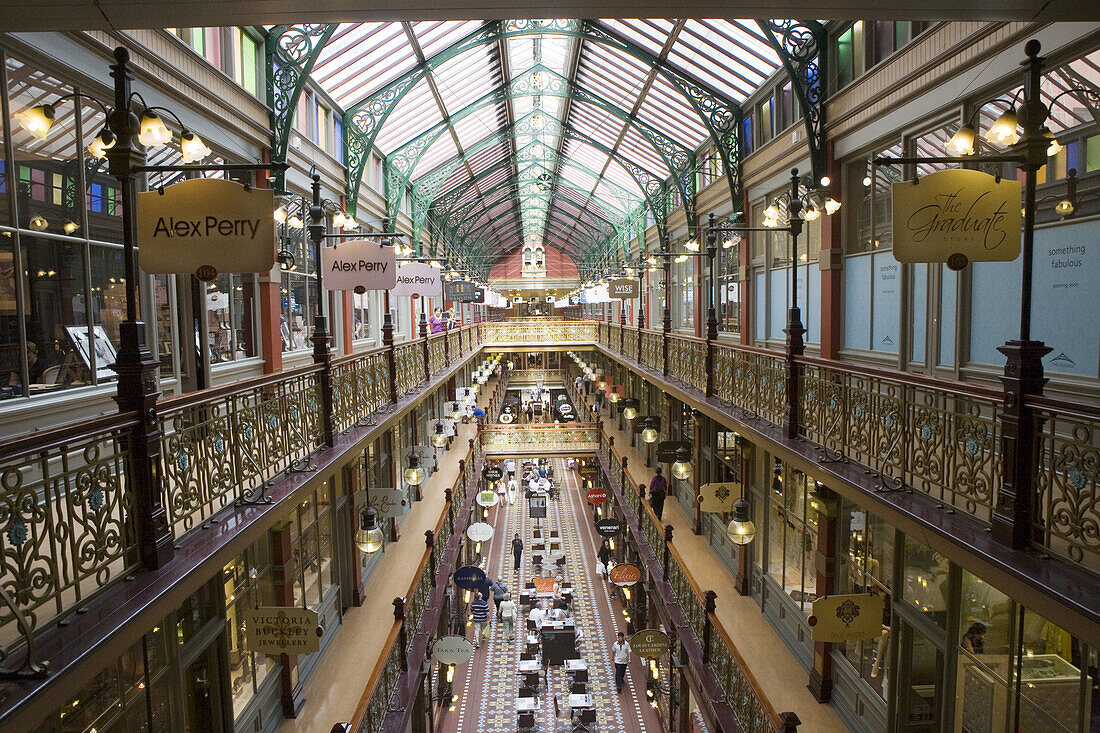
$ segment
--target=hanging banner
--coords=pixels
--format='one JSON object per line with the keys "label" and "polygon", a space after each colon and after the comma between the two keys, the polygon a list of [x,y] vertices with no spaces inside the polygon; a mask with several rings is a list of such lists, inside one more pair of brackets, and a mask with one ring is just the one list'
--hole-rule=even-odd
{"label": "hanging banner", "polygon": [[627,278],[611,280],[608,287],[609,296],[613,299],[634,299],[639,297],[640,293],[639,281]]}
{"label": "hanging banner", "polygon": [[406,263],[397,269],[396,284],[391,291],[391,296],[404,296],[438,298],[442,298],[442,273],[440,269],[433,267],[427,263]]}
{"label": "hanging banner", "polygon": [[325,289],[331,291],[364,289],[365,290],[392,290],[397,284],[397,274],[395,249],[367,240],[354,240],[341,243],[331,247],[322,247],[321,252],[323,281]]}
{"label": "hanging banner", "polygon": [[740,495],[741,485],[737,482],[727,482],[723,483],[710,483],[700,486],[700,507],[703,512],[723,513],[732,511],[735,497]]}
{"label": "hanging banner", "polygon": [[140,267],[148,273],[163,274],[197,274],[202,267],[209,280],[218,273],[270,272],[275,262],[274,198],[272,189],[247,188],[234,181],[210,178],[195,178],[180,181],[162,189],[138,194],[136,212]]}
{"label": "hanging banner", "polygon": [[1015,260],[1021,252],[1021,185],[1017,180],[999,179],[982,171],[954,169],[937,172],[913,181],[892,184],[893,255],[900,263],[945,262],[952,270],[960,270],[970,262]]}
{"label": "hanging banner", "polygon": [[396,285],[396,250],[392,247],[384,247],[373,240],[353,240],[330,247],[323,247],[321,251],[322,263],[321,267],[325,288],[329,290],[352,290],[359,293],[369,290],[392,290]]}
{"label": "hanging banner", "polygon": [[403,515],[408,505],[407,497],[402,489],[392,488],[373,488],[369,489],[368,505],[376,510],[379,519],[397,518]]}
{"label": "hanging banner", "polygon": [[455,571],[452,577],[455,584],[459,587],[468,590],[476,590],[483,584],[486,578],[485,572],[476,566],[465,566]]}
{"label": "hanging banner", "polygon": [[483,303],[485,299],[485,290],[474,283],[469,281],[456,280],[445,284],[444,296],[445,300],[460,302]]}
{"label": "hanging banner", "polygon": [[440,664],[451,665],[464,664],[472,658],[474,653],[474,644],[463,636],[456,635],[440,636],[432,646],[431,654],[434,660]]}
{"label": "hanging banner", "polygon": [[670,640],[668,635],[658,629],[645,629],[633,635],[629,641],[633,653],[645,659],[657,659],[669,650]]}
{"label": "hanging banner", "polygon": [[243,609],[242,614],[246,629],[247,648],[252,652],[272,655],[283,654],[307,654],[319,651],[320,638],[323,634],[323,630],[318,623],[318,613],[312,610],[295,607],[250,607]]}
{"label": "hanging banner", "polygon": [[641,580],[642,574],[641,570],[636,566],[629,564],[621,564],[613,567],[608,576],[611,583],[620,586],[632,586]]}
{"label": "hanging banner", "polygon": [[812,615],[807,619],[812,631],[812,637],[815,642],[842,642],[873,639],[881,636],[884,605],[884,597],[867,594],[850,594],[829,596],[815,600],[812,605]]}

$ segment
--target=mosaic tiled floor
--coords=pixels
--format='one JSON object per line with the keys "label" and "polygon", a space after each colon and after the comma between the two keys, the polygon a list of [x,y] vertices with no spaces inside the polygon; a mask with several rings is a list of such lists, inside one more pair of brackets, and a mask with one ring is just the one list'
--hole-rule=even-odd
{"label": "mosaic tiled floor", "polygon": [[[615,693],[611,646],[617,631],[626,629],[620,602],[609,599],[605,581],[595,574],[596,552],[599,542],[576,476],[566,470],[563,461],[555,461],[555,474],[562,482],[559,500],[549,502],[547,519],[541,521],[544,537],[556,529],[560,534],[565,557],[564,578],[574,586],[574,618],[583,631],[578,653],[589,662],[589,688],[596,709],[598,730],[602,733],[639,733],[661,729],[645,697],[644,667],[633,658],[622,695]],[[517,641],[507,640],[499,622],[493,621],[490,637],[483,640],[472,661],[455,672],[454,689],[460,695],[454,710],[444,714],[441,730],[459,733],[514,733],[517,728],[516,699],[520,681],[518,663],[522,649],[521,620],[517,620]],[[532,576],[531,555],[535,525],[521,501],[513,505],[493,508],[489,520],[497,531],[483,567],[492,579],[500,576],[518,601],[518,592]],[[544,733],[571,730],[566,703],[569,679],[562,667],[549,667],[546,689],[540,690],[536,730]],[[520,571],[515,571],[509,543],[516,532],[523,538],[525,549]],[[560,718],[555,718],[554,700],[555,694],[563,706]]]}

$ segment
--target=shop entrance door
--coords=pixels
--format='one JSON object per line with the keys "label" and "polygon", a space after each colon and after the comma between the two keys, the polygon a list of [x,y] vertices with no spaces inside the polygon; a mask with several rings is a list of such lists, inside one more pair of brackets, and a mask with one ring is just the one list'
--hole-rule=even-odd
{"label": "shop entrance door", "polygon": [[899,733],[936,733],[943,730],[944,716],[944,651],[919,630],[899,619],[898,669],[896,694],[898,715],[895,730]]}
{"label": "shop entrance door", "polygon": [[218,662],[218,644],[211,644],[184,670],[183,677],[185,717],[185,730],[189,733],[225,733],[226,729],[221,668]]}

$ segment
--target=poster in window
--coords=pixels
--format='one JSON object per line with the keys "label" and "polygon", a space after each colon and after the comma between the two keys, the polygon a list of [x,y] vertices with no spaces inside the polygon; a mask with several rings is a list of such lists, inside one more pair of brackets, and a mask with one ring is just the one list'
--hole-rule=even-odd
{"label": "poster in window", "polygon": [[117,358],[115,349],[103,327],[98,325],[94,329],[94,347],[89,343],[88,327],[84,326],[74,325],[64,327],[78,354],[90,373],[92,366],[91,358],[92,348],[94,348],[97,378],[101,380],[110,379],[117,376],[112,366]]}
{"label": "poster in window", "polygon": [[1095,316],[1100,312],[1100,292],[1095,281],[1100,269],[1100,222],[1094,221],[1038,229],[1035,234],[1033,277],[1033,333],[1052,350],[1043,360],[1044,367],[1051,371],[1082,376],[1097,377],[1100,363],[1100,327]]}

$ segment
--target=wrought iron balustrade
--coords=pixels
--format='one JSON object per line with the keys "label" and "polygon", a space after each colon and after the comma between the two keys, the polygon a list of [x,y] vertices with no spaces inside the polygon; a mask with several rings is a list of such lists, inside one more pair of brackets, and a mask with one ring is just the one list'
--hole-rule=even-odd
{"label": "wrought iron balustrade", "polygon": [[599,429],[597,423],[563,423],[559,424],[489,425],[482,427],[480,440],[483,450],[488,453],[496,453],[501,452],[530,454],[588,451],[597,450],[599,443]]}
{"label": "wrought iron balustrade", "polygon": [[429,337],[428,344],[428,368],[429,374],[435,374],[443,370],[447,364],[447,360],[445,353],[444,336],[438,334]]}
{"label": "wrought iron balustrade", "polygon": [[505,321],[483,322],[478,324],[481,345],[488,347],[510,345],[543,345],[552,344],[571,345],[597,342],[597,323],[588,321],[574,321],[531,319],[524,321]]}
{"label": "wrought iron balustrade", "polygon": [[304,467],[322,442],[319,365],[312,365],[287,372],[183,396],[159,403],[163,431],[160,472],[163,479],[164,503],[174,535],[179,538],[233,503],[257,500],[268,483],[283,471]]}
{"label": "wrought iron balustrade", "polygon": [[335,422],[337,432],[344,432],[364,421],[389,404],[389,368],[383,348],[371,352],[344,357],[333,361],[333,382]]}
{"label": "wrought iron balustrade", "polygon": [[135,414],[114,415],[35,434],[5,443],[0,465],[0,667],[19,667],[8,663],[20,647],[85,604],[103,588],[135,571],[140,564],[132,507],[135,501],[131,484],[127,480],[131,458],[124,434],[137,423]]}

